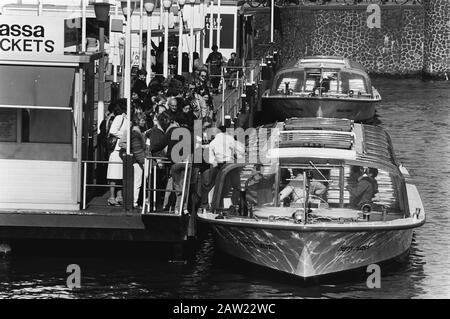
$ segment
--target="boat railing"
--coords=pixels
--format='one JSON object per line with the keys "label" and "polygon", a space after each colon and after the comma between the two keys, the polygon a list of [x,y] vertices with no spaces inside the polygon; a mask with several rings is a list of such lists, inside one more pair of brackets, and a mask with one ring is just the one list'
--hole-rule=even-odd
{"label": "boat railing", "polygon": [[167,173],[168,180],[166,188],[157,188],[159,174],[157,169],[163,167],[163,165],[171,164],[176,165],[164,157],[146,156],[144,163],[144,177],[142,185],[143,189],[142,209],[141,213],[144,214],[158,211],[157,203],[158,201],[156,197],[158,192],[163,192],[165,195],[163,205],[170,200],[170,194],[173,193],[177,196],[181,196],[179,203],[179,205],[175,205],[174,212],[177,215],[183,215],[186,209],[187,203],[187,195],[189,191],[191,171],[192,164],[190,159],[175,164],[182,164],[183,168],[183,176],[182,181],[181,194],[176,194],[181,192],[174,185],[173,176],[171,176]]}
{"label": "boat railing", "polygon": [[[170,184],[171,177],[167,171],[166,175],[168,182],[166,188],[156,188],[157,180],[161,172],[158,172],[158,167],[163,167],[168,164],[174,164],[165,157],[160,157],[146,156],[144,163],[144,178],[142,182],[143,194],[142,203],[142,209],[141,213],[144,214],[157,211],[156,202],[156,194],[163,191],[165,195],[172,193],[180,193],[180,190],[174,189],[167,189],[173,184]],[[87,207],[87,190],[89,187],[108,188],[112,186],[110,184],[88,183],[88,165],[107,165],[111,164],[126,165],[125,162],[99,161],[90,160],[83,160],[82,163],[83,167],[82,188],[82,203],[81,207],[84,211]],[[184,166],[183,171],[182,185],[179,206],[174,208],[175,215],[183,215],[186,208],[187,200],[187,195],[189,192],[190,179],[191,173],[191,160],[187,160],[180,163]],[[133,187],[126,186],[126,181],[123,185],[114,185],[114,188],[122,189],[124,193],[124,198],[133,197]],[[125,194],[126,191],[131,192],[130,197]]]}
{"label": "boat railing", "polygon": [[[316,93],[313,91],[295,91],[289,88],[287,92],[285,89],[278,89],[277,94],[267,95],[269,96],[298,97],[303,97],[307,98],[308,97],[315,98],[319,97],[336,98],[351,98],[356,99],[361,98],[368,99],[366,98],[372,99],[374,98],[374,94],[367,93],[363,93],[359,91],[355,92],[351,91],[347,93],[334,92],[330,91],[325,92],[322,90]],[[375,98],[379,98],[379,94],[376,94]]]}
{"label": "boat railing", "polygon": [[[236,118],[244,105],[242,100],[247,100],[247,88],[257,84],[260,76],[260,66],[256,63],[251,63],[247,66],[237,66],[229,67],[224,65],[221,69],[221,92],[222,96],[220,105],[216,109],[218,117],[216,121],[219,125],[225,123],[225,117],[229,115],[232,119]],[[236,70],[235,74],[231,75],[225,71],[230,70]]]}
{"label": "boat railing", "polygon": [[[95,165],[100,164],[117,164],[121,165],[124,163],[120,162],[99,161],[91,160],[84,160],[82,161],[81,161],[83,168],[82,175],[83,173],[82,182],[82,202],[81,209],[84,210],[87,208],[87,188],[90,187],[97,187],[104,188],[111,187],[111,185],[107,184],[88,183],[87,181],[88,167],[89,164]],[[121,188],[126,189],[121,185],[116,185],[113,187],[117,188]]]}

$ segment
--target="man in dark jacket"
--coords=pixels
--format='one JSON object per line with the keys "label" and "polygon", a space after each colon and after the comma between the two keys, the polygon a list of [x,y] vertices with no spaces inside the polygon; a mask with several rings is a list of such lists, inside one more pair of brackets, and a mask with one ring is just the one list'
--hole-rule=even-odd
{"label": "man in dark jacket", "polygon": [[[165,157],[165,149],[168,145],[168,139],[166,133],[166,131],[172,121],[169,114],[165,113],[158,114],[156,124],[146,134],[146,138],[150,138],[150,152],[153,157]],[[162,165],[158,159],[158,164],[156,171],[156,184],[154,188],[161,189],[165,189],[167,182],[167,169]],[[160,192],[156,192],[156,210],[161,210],[163,205],[164,197],[164,193],[159,191]]]}
{"label": "man in dark jacket", "polygon": [[378,170],[375,168],[368,168],[365,175],[361,177],[356,185],[348,185],[347,188],[350,194],[350,206],[357,209],[361,209],[365,204],[372,204],[372,199],[378,191],[378,184],[375,179],[378,174]]}
{"label": "man in dark jacket", "polygon": [[137,71],[137,78],[132,87],[131,92],[135,92],[138,96],[141,101],[144,101],[146,98],[148,90],[146,82],[146,77],[147,73],[145,69],[141,69]]}
{"label": "man in dark jacket", "polygon": [[217,93],[218,87],[221,79],[220,77],[221,73],[221,69],[223,61],[223,57],[221,53],[217,51],[219,50],[217,45],[213,45],[211,48],[213,52],[210,53],[207,58],[206,63],[209,64],[210,73],[211,77],[211,82],[214,92]]}

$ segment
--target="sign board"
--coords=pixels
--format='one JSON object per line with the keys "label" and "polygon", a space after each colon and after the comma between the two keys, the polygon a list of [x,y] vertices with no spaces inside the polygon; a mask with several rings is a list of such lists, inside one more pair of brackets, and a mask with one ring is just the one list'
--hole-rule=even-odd
{"label": "sign board", "polygon": [[61,17],[37,16],[28,16],[25,18],[22,16],[8,16],[2,15],[0,19],[0,53],[19,54],[42,54],[46,55],[53,54],[64,54],[64,19]]}
{"label": "sign board", "polygon": [[131,58],[131,65],[134,66],[139,66],[139,51],[132,51]]}
{"label": "sign board", "polygon": [[[221,35],[220,42],[220,49],[234,49],[234,42],[235,30],[234,26],[235,22],[235,14],[221,14],[220,23],[220,29]],[[205,17],[205,26],[206,30],[205,35],[205,43],[207,47],[209,43],[209,31],[211,23],[210,22],[210,16],[208,13]],[[214,14],[213,17],[213,43],[217,43],[218,14]]]}

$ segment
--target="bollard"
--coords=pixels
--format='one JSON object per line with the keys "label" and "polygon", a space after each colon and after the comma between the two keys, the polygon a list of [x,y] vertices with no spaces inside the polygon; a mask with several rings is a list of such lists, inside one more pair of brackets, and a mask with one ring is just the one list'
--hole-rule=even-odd
{"label": "bollard", "polygon": [[124,210],[128,211],[133,209],[133,199],[134,193],[133,189],[134,181],[133,156],[130,154],[125,154],[123,157],[123,196]]}

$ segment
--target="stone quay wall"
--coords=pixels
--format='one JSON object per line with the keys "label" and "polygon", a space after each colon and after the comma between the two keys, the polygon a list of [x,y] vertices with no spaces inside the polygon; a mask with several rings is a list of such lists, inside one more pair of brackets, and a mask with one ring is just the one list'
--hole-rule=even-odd
{"label": "stone quay wall", "polygon": [[[361,63],[371,75],[406,76],[419,76],[448,79],[450,75],[450,0],[424,0],[422,5],[379,5],[378,22],[372,7],[365,5],[288,6],[280,8],[281,33],[275,29],[274,38],[275,45],[280,51],[283,65],[305,56],[318,55],[334,55],[346,57]],[[270,42],[270,11],[265,11],[255,15],[255,58],[261,58],[266,54],[267,46],[262,45]]]}

